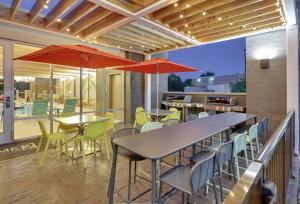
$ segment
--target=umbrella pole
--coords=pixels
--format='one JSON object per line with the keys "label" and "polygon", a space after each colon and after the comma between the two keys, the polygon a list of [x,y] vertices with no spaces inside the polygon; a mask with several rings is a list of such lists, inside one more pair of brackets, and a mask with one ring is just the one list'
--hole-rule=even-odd
{"label": "umbrella pole", "polygon": [[54,86],[53,81],[53,68],[51,63],[50,66],[50,91],[49,95],[50,103],[50,108],[49,112],[50,120],[50,133],[53,133],[53,102],[54,104],[53,97],[53,90]]}
{"label": "umbrella pole", "polygon": [[158,112],[159,106],[158,102],[159,88],[159,76],[158,67],[158,63],[156,67],[157,71],[157,78],[156,76],[157,83],[157,95],[156,99],[157,107],[157,118],[158,116]]}
{"label": "umbrella pole", "polygon": [[83,75],[82,67],[80,67],[80,116],[82,116],[83,108],[83,78],[82,73]]}

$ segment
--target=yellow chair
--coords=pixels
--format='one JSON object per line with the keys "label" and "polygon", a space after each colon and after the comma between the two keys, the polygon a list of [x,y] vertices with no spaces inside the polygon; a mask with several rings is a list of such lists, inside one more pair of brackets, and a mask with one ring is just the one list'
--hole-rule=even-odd
{"label": "yellow chair", "polygon": [[[57,130],[57,132],[60,132],[61,129],[62,131],[63,132],[68,134],[73,133],[78,133],[78,127],[73,125],[65,125],[61,123],[59,123]],[[67,112],[60,114],[60,117],[70,117],[75,115],[75,113]]]}
{"label": "yellow chair", "polygon": [[161,123],[164,123],[164,121],[172,119],[177,119],[175,120],[181,121],[181,111],[177,111],[179,110],[175,111],[174,112],[169,114],[165,117],[161,119]]}
{"label": "yellow chair", "polygon": [[169,111],[173,112],[177,112],[179,110],[176,108],[169,108]]}
{"label": "yellow chair", "polygon": [[42,143],[45,139],[46,143],[41,160],[39,166],[42,166],[47,154],[48,148],[51,141],[59,142],[60,144],[60,150],[62,153],[62,144],[64,141],[65,145],[65,151],[67,161],[68,159],[68,136],[64,133],[59,133],[49,134],[47,131],[45,126],[42,121],[38,121],[42,135],[41,136],[38,145],[38,147],[35,153],[35,160],[37,157],[37,155],[41,148]]}
{"label": "yellow chair", "polygon": [[150,122],[150,121],[147,117],[145,113],[143,108],[141,107],[137,107],[136,110],[135,114],[135,118],[134,127],[141,126],[142,126]]}
{"label": "yellow chair", "polygon": [[96,141],[102,139],[102,137],[105,141],[105,145],[108,159],[109,159],[109,150],[108,146],[107,137],[105,133],[106,129],[106,124],[103,122],[92,122],[94,123],[89,123],[85,128],[84,135],[80,136],[78,136],[75,140],[75,150],[77,155],[78,155],[78,151],[79,143],[81,144],[82,155],[85,169],[86,167],[85,150],[85,145],[84,147],[85,142],[87,144],[91,142],[93,145],[94,154],[96,154]]}
{"label": "yellow chair", "polygon": [[105,120],[106,127],[106,131],[112,130],[113,132],[115,131],[114,120],[114,113],[112,112],[108,112],[105,114],[105,118],[109,119],[106,121]]}

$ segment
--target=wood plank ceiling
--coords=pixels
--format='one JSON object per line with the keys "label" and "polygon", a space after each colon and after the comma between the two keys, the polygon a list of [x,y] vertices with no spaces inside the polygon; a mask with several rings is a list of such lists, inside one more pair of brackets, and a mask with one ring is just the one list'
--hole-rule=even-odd
{"label": "wood plank ceiling", "polygon": [[280,27],[285,26],[285,17],[280,0],[164,0],[110,0],[106,1],[96,0],[35,0],[31,8],[28,7],[25,0],[12,0],[11,5],[5,4],[4,0],[0,0],[0,19],[7,21],[26,25],[48,30],[81,39],[90,43],[103,44],[142,53],[151,53],[220,40]]}

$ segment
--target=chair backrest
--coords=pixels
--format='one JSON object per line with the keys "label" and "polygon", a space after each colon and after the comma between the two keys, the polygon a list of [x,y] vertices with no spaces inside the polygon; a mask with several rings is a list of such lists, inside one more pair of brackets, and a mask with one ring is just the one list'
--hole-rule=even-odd
{"label": "chair backrest", "polygon": [[48,133],[46,128],[44,124],[40,119],[39,122],[38,120],[39,125],[42,135],[40,136],[47,138],[48,137]]}
{"label": "chair backrest", "polygon": [[140,132],[139,129],[135,128],[125,128],[118,130],[114,132],[111,138],[111,144],[114,151],[115,149],[115,148],[113,144],[113,141],[114,139],[126,136],[137,134]]}
{"label": "chair backrest", "polygon": [[[268,133],[269,119],[267,116],[266,118],[262,119],[262,130],[264,134],[269,134]],[[266,136],[268,135],[264,135]]]}
{"label": "chair backrest", "polygon": [[89,123],[86,127],[84,132],[84,136],[89,139],[93,139],[92,140],[96,139],[100,137],[105,134],[106,128],[104,127],[106,127],[105,123],[101,121],[97,122]]}
{"label": "chair backrest", "polygon": [[135,124],[138,125],[142,125],[140,126],[147,124],[148,122],[147,117],[144,111],[139,111],[141,112],[136,112],[135,115]]}
{"label": "chair backrest", "polygon": [[32,116],[43,116],[47,115],[48,105],[48,100],[44,99],[39,99],[41,100],[35,100],[33,101],[32,112]]}
{"label": "chair backrest", "polygon": [[167,120],[172,119],[178,119],[176,120],[181,121],[181,111],[175,111],[175,112],[168,114],[166,117]]}
{"label": "chair backrest", "polygon": [[241,133],[243,134],[238,134],[234,139],[234,148],[235,154],[236,154],[244,150],[246,150],[246,140],[247,134],[245,133]]}
{"label": "chair backrest", "polygon": [[230,141],[223,143],[216,148],[216,160],[219,166],[219,168],[223,166],[226,163],[233,158],[233,144],[234,144],[233,140],[230,140]]}
{"label": "chair backrest", "polygon": [[168,119],[164,121],[163,124],[165,126],[173,126],[179,123],[180,123],[180,121],[176,119]]}
{"label": "chair backrest", "polygon": [[186,121],[189,121],[198,119],[198,116],[195,114],[188,114],[186,118]]}
{"label": "chair backrest", "polygon": [[190,177],[190,182],[192,193],[193,195],[211,179],[214,177],[214,172],[215,166],[214,168],[215,160],[215,153],[213,152],[210,156],[205,158],[205,159],[199,161],[192,167]]}
{"label": "chair backrest", "polygon": [[136,110],[136,112],[144,112],[144,108],[142,107],[137,107]]}
{"label": "chair backrest", "polygon": [[106,112],[105,114],[105,118],[109,119],[106,121],[105,122],[107,131],[109,129],[114,129],[114,113],[112,112]]}
{"label": "chair backrest", "polygon": [[198,114],[198,118],[208,117],[210,115],[206,112],[201,112]]}
{"label": "chair backrest", "polygon": [[63,113],[74,113],[76,108],[77,103],[77,99],[75,98],[71,99],[66,99],[64,100],[64,104]]}
{"label": "chair backrest", "polygon": [[251,140],[256,139],[258,142],[258,126],[259,126],[257,122],[256,124],[252,125],[249,130],[249,136]]}
{"label": "chair backrest", "polygon": [[150,122],[142,126],[141,131],[141,132],[145,132],[157,129],[162,128],[162,125],[158,122]]}
{"label": "chair backrest", "polygon": [[179,110],[176,108],[169,108],[169,111],[173,112],[177,112]]}

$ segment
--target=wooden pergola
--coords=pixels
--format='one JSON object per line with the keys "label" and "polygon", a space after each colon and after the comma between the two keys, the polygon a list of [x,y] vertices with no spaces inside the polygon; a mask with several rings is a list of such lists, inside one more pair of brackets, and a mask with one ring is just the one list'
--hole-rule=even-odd
{"label": "wooden pergola", "polygon": [[[104,0],[35,0],[31,8],[27,9],[22,8],[23,0],[13,0],[11,5],[2,4],[0,0],[0,19],[3,20],[47,30],[76,38],[79,38],[90,43],[103,44],[142,53],[153,53],[211,42],[218,41],[224,39],[242,36],[277,28],[281,28],[285,26],[285,16],[283,6],[281,0]],[[43,10],[48,10],[47,15],[43,15]]]}

